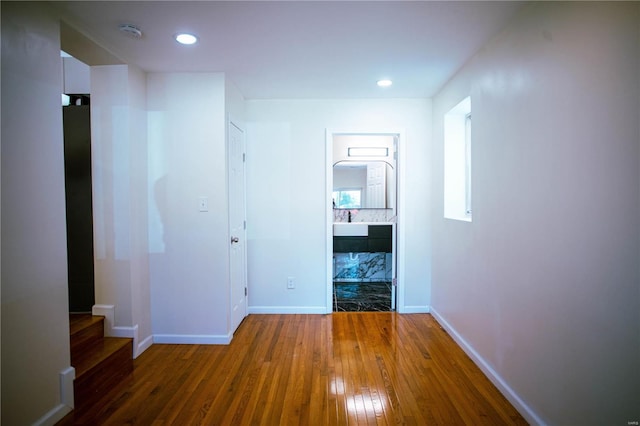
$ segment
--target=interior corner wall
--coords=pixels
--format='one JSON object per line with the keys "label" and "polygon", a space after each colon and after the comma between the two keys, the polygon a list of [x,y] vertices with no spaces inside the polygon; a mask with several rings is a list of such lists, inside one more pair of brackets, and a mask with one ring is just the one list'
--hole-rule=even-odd
{"label": "interior corner wall", "polygon": [[66,242],[64,164],[61,97],[62,89],[62,64],[60,56],[59,23],[46,5],[30,2],[1,2],[2,55],[1,68],[2,121],[1,132],[2,231],[1,306],[2,365],[1,388],[2,401],[1,422],[7,425],[33,424],[38,421],[54,422],[71,409],[61,400],[60,373],[70,367]]}
{"label": "interior corner wall", "polygon": [[130,210],[131,231],[130,235],[131,253],[131,288],[132,326],[138,326],[137,333],[137,346],[134,350],[134,356],[138,355],[151,344],[152,329],[151,324],[151,311],[149,265],[148,212],[148,158],[146,73],[134,66],[128,65],[128,90],[130,125],[129,132],[130,148],[130,195],[131,199]]}
{"label": "interior corner wall", "polygon": [[[224,343],[228,341],[229,287],[228,217],[226,153],[225,79],[222,73],[149,73],[147,77],[148,155],[149,236],[152,328],[155,342],[192,343]],[[199,197],[208,197],[209,205],[207,212],[199,211]]]}
{"label": "interior corner wall", "polygon": [[[433,251],[432,310],[532,423],[561,424],[623,424],[640,419],[640,368],[640,274],[637,263],[640,256],[640,130],[638,126],[640,91],[640,3],[537,2],[526,5],[502,33],[482,48],[434,98]],[[469,94],[472,100],[473,127],[472,132],[473,223],[443,219],[443,115]]]}
{"label": "interior corner wall", "polygon": [[[127,335],[134,338],[133,327],[138,327],[138,335],[135,344],[151,336],[150,297],[148,265],[147,210],[147,155],[146,76],[141,70],[128,65],[91,66],[92,165],[95,275],[95,292],[96,304],[115,305],[114,326],[128,329]],[[134,348],[134,355],[138,353],[138,348]]]}
{"label": "interior corner wall", "polygon": [[[426,99],[399,99],[391,100],[370,99],[366,100],[247,100],[247,230],[249,312],[308,313],[325,313],[327,308],[327,219],[326,180],[327,174],[325,134],[327,130],[374,132],[403,129],[407,137],[400,149],[406,161],[400,172],[405,200],[404,228],[405,232],[405,276],[405,310],[427,311],[430,303],[430,173],[431,101]],[[286,284],[289,276],[294,277],[296,288],[288,291]]]}
{"label": "interior corner wall", "polygon": [[117,308],[114,320],[116,326],[132,325],[131,287],[130,206],[130,178],[131,168],[129,148],[131,144],[129,129],[132,120],[129,114],[128,65],[91,66],[92,179],[93,196],[95,274],[95,303],[113,305]]}

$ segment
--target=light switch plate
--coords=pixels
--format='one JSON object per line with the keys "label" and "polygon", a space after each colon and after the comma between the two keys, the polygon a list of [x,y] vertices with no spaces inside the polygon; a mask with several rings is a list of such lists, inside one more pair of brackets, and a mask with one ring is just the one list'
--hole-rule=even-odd
{"label": "light switch plate", "polygon": [[199,212],[207,212],[208,210],[208,197],[202,196],[198,199]]}

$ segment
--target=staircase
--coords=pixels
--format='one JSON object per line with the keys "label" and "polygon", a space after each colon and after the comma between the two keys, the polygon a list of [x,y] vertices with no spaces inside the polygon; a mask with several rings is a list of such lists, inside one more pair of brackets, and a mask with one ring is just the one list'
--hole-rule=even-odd
{"label": "staircase", "polygon": [[74,393],[75,410],[79,410],[94,405],[105,394],[133,371],[132,350],[133,346],[132,339],[126,338],[104,337],[104,317],[87,314],[70,314],[71,365],[75,368]]}

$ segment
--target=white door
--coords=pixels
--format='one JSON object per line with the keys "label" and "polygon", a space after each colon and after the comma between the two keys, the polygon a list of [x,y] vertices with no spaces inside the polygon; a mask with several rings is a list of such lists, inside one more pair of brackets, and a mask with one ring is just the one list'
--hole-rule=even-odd
{"label": "white door", "polygon": [[229,121],[229,188],[230,264],[230,276],[231,298],[230,302],[231,310],[231,332],[235,331],[247,314],[246,245],[245,206],[245,169],[244,132],[233,123]]}

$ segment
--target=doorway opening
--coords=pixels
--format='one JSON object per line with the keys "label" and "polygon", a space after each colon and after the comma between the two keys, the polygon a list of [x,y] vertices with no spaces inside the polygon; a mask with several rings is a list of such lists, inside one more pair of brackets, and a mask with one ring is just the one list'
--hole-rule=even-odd
{"label": "doorway opening", "polygon": [[399,132],[370,133],[366,132],[327,132],[327,238],[327,273],[328,277],[327,312],[354,311],[394,311],[397,307],[397,244],[398,154]]}
{"label": "doorway opening", "polygon": [[94,277],[93,212],[92,205],[91,136],[90,97],[87,93],[81,94],[66,94],[66,103],[63,107],[64,158],[67,243],[68,295],[70,313],[90,313],[95,302]]}

